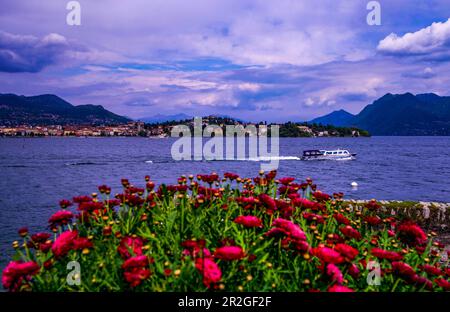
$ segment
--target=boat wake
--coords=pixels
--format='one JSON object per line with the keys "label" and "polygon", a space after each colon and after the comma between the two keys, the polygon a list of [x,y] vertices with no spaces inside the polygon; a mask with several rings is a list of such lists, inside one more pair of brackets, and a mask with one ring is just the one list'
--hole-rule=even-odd
{"label": "boat wake", "polygon": [[300,160],[300,158],[295,156],[260,156],[258,157],[253,157],[241,159],[237,159],[237,160],[248,161],[257,161],[255,162],[263,161],[282,160],[292,161],[295,160]]}

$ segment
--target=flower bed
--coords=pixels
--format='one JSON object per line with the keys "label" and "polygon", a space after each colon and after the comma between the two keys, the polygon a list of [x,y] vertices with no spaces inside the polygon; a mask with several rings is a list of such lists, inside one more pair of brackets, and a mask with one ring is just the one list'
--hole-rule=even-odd
{"label": "flower bed", "polygon": [[[227,172],[222,179],[217,174],[180,177],[176,185],[161,185],[155,190],[155,184],[147,175],[145,188],[135,187],[123,178],[123,192],[112,197],[110,187],[103,185],[99,187],[99,193],[60,201],[60,208],[48,219],[51,232],[31,233],[25,228],[18,230],[24,243],[13,242],[17,254],[3,271],[2,282],[4,287],[12,291],[206,291],[325,291],[334,292],[357,291],[441,291],[450,290],[448,261],[444,246],[436,241],[435,232],[426,233],[412,221],[388,213],[375,201],[369,201],[360,209],[355,209],[343,200],[343,193],[330,195],[320,192],[310,179],[300,184],[290,177],[276,179],[276,171],[271,171],[249,180]],[[79,263],[79,271],[74,275],[69,263]],[[380,284],[371,282],[379,271]],[[70,283],[68,275],[81,283]],[[380,268],[372,272],[368,268]]]}

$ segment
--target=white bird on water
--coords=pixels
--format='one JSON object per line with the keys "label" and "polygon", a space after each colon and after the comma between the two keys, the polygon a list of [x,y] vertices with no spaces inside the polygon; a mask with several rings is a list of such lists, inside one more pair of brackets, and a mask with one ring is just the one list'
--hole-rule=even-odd
{"label": "white bird on water", "polygon": [[356,190],[358,186],[358,183],[354,181],[354,182],[351,183],[352,188]]}

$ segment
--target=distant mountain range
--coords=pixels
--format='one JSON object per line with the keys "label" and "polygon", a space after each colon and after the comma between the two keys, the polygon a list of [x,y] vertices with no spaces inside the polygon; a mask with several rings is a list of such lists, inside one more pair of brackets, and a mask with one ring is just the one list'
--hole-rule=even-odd
{"label": "distant mountain range", "polygon": [[309,123],[313,123],[325,125],[331,125],[339,127],[348,125],[351,120],[355,117],[354,115],[342,109],[341,110],[335,111],[331,113],[321,117],[316,118],[310,121]]}
{"label": "distant mountain range", "polygon": [[100,105],[81,105],[75,106],[62,99],[55,95],[48,94],[35,96],[21,96],[13,94],[0,94],[0,125],[15,125],[26,124],[30,125],[71,124],[88,124],[92,125],[107,124],[117,124],[129,122],[129,118],[117,115],[107,110]]}
{"label": "distant mountain range", "polygon": [[190,119],[194,118],[193,117],[183,113],[179,113],[181,114],[167,115],[159,114],[149,117],[139,118],[139,120],[150,124],[167,122],[168,121],[180,121]]}
{"label": "distant mountain range", "polygon": [[[354,127],[368,131],[373,135],[404,135],[409,136],[426,135],[443,135],[450,136],[450,97],[442,97],[432,93],[414,95],[410,93],[400,94],[394,94],[388,93],[367,106],[359,113],[354,115],[344,110],[335,111],[327,115],[308,121],[312,123],[340,127]],[[55,95],[21,96],[13,94],[0,94],[0,125],[6,125],[13,126],[23,124],[31,125],[70,124],[78,125],[83,124],[98,125],[119,124],[131,121],[129,118],[115,114],[98,105],[73,105]],[[149,123],[159,123],[171,121],[182,121],[193,117],[183,113],[173,115],[164,115],[160,114],[140,120]]]}
{"label": "distant mountain range", "polygon": [[411,136],[450,135],[450,97],[442,97],[432,93],[414,95],[410,93],[400,94],[392,94],[388,93],[371,104],[366,106],[359,114],[353,115],[343,110],[335,111],[327,115],[311,120],[310,123],[327,124],[337,126],[352,126],[367,130],[373,135],[398,135]]}

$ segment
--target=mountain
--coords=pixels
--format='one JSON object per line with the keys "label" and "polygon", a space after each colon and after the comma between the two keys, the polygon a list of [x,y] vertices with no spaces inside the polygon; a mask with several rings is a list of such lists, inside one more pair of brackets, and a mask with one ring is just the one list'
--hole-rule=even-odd
{"label": "mountain", "polygon": [[13,94],[0,94],[0,125],[15,125],[26,124],[30,125],[71,124],[90,124],[94,125],[105,124],[119,124],[129,122],[130,119],[110,112],[100,105],[81,105],[75,106],[55,95],[47,94],[35,96],[21,96]]}
{"label": "mountain", "polygon": [[[367,106],[358,114],[351,117],[339,111],[315,119],[310,122],[329,124],[336,126],[352,126],[369,131],[373,135],[423,136],[442,135],[450,135],[450,97],[442,97],[432,93],[414,95],[410,93],[400,94],[394,94],[388,93]],[[336,117],[343,116],[343,118],[333,118]]]}
{"label": "mountain", "polygon": [[414,95],[410,93],[400,94],[392,94],[388,93],[382,97],[366,107],[350,121],[350,125],[354,125],[367,130],[374,135],[404,135],[408,136],[429,135],[450,135],[450,97],[441,97],[435,94],[424,94]]}
{"label": "mountain", "polygon": [[140,118],[139,120],[150,124],[158,123],[162,123],[168,121],[180,121],[190,119],[194,118],[193,117],[183,113],[178,114],[170,115],[165,115],[159,114],[149,117]]}
{"label": "mountain", "polygon": [[338,127],[348,125],[351,120],[355,117],[354,115],[342,109],[341,110],[335,111],[329,114],[314,119],[308,122],[309,123],[313,124],[332,125]]}

